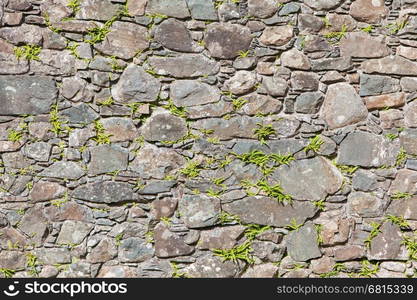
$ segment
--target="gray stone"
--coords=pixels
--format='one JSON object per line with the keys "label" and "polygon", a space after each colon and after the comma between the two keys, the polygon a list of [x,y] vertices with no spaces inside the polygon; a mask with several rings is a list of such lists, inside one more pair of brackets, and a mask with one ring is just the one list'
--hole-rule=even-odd
{"label": "gray stone", "polygon": [[274,76],[275,77],[264,77],[262,81],[262,86],[270,96],[277,97],[282,97],[286,95],[288,89],[288,85],[286,80],[282,78]]}
{"label": "gray stone", "polygon": [[154,254],[154,250],[152,244],[146,243],[146,241],[142,239],[132,237],[122,240],[122,241],[119,247],[118,258],[123,262],[142,262],[147,260],[151,258]]}
{"label": "gray stone", "polygon": [[284,227],[291,223],[293,218],[298,224],[303,223],[309,218],[313,217],[317,211],[317,209],[312,203],[296,201],[291,205],[283,205],[272,199],[267,197],[246,197],[246,198],[222,205],[222,209],[231,214],[238,215],[244,224],[248,224],[253,223],[263,225],[268,225],[278,227]]}
{"label": "gray stone", "polygon": [[342,0],[304,0],[304,3],[310,7],[316,10],[327,10],[335,8],[341,4],[342,2]]}
{"label": "gray stone", "polygon": [[291,73],[291,85],[293,90],[300,91],[314,91],[318,90],[319,84],[319,77],[317,74],[308,72],[299,71],[295,71]]}
{"label": "gray stone", "polygon": [[201,119],[209,117],[221,117],[227,114],[232,112],[234,108],[233,107],[232,103],[220,100],[220,101],[215,103],[203,105],[201,106],[194,106],[190,107],[187,109],[188,115],[187,115],[189,119]]}
{"label": "gray stone", "polygon": [[84,89],[86,85],[86,82],[82,79],[78,77],[70,77],[62,79],[61,95],[67,99],[74,99],[72,100],[77,101],[81,100]]}
{"label": "gray stone", "polygon": [[218,198],[210,197],[204,195],[185,195],[180,199],[179,204],[179,210],[181,213],[181,217],[185,224],[189,228],[199,228],[206,227],[214,225],[217,221],[220,214],[220,201]]}
{"label": "gray stone", "polygon": [[270,96],[253,93],[243,97],[249,102],[241,108],[247,115],[251,115],[253,116],[259,113],[266,115],[270,114],[277,113],[281,110],[282,106],[282,102]]}
{"label": "gray stone", "polygon": [[72,196],[77,199],[84,200],[89,202],[106,203],[116,203],[130,201],[134,201],[138,200],[138,195],[133,191],[133,186],[127,183],[120,182],[106,181],[91,183],[77,187],[73,192]]}
{"label": "gray stone", "polygon": [[323,93],[319,92],[305,92],[307,93],[303,93],[296,98],[295,107],[295,111],[299,113],[310,114],[314,114],[319,112],[321,105],[323,101],[324,97]]}
{"label": "gray stone", "polygon": [[180,256],[188,255],[194,252],[194,247],[186,244],[184,240],[184,236],[182,236],[177,233],[170,231],[167,225],[163,223],[159,223],[154,230],[155,250],[155,254],[157,257],[164,258]]}
{"label": "gray stone", "polygon": [[95,175],[117,171],[127,170],[128,160],[128,151],[123,148],[118,146],[104,145],[101,145],[90,148],[91,154],[91,160],[88,169],[88,173],[91,175]]}
{"label": "gray stone", "polygon": [[287,247],[288,253],[291,258],[296,261],[308,261],[308,260],[320,257],[322,255],[318,246],[317,241],[318,237],[317,232],[312,222],[307,222],[300,228],[289,233],[287,241]]}
{"label": "gray stone", "polygon": [[201,0],[186,0],[189,11],[190,10],[192,18],[198,20],[209,20],[214,21],[218,19],[216,11],[212,2],[213,1]]}
{"label": "gray stone", "polygon": [[0,38],[5,40],[15,45],[27,44],[38,45],[42,45],[42,29],[38,26],[23,24],[20,26],[10,27],[6,27],[0,28]]}
{"label": "gray stone", "polygon": [[243,234],[246,229],[245,227],[240,225],[235,226],[219,227],[213,229],[201,231],[199,243],[196,245],[200,249],[230,249],[234,247],[239,239]]}
{"label": "gray stone", "polygon": [[385,6],[384,0],[356,0],[351,4],[350,9],[350,15],[357,20],[362,22],[371,23],[376,23],[380,22],[383,18],[387,16],[390,10]]}
{"label": "gray stone", "polygon": [[371,96],[385,94],[399,91],[399,80],[391,77],[386,76],[374,75],[360,74],[360,90],[359,92],[360,96]]}
{"label": "gray stone", "polygon": [[80,2],[79,10],[76,16],[79,19],[106,21],[112,18],[117,12],[121,7],[120,5],[111,4],[110,0],[86,0]]}
{"label": "gray stone", "polygon": [[137,273],[135,268],[126,266],[117,265],[115,266],[103,266],[100,270],[100,271],[96,277],[99,278],[137,278]]}
{"label": "gray stone", "polygon": [[321,157],[317,157],[310,159],[298,160],[291,163],[287,166],[282,166],[275,171],[271,177],[280,184],[286,194],[292,195],[293,199],[302,200],[320,200],[325,198],[329,194],[333,194],[339,190],[343,181],[343,177],[337,168],[326,159]]}
{"label": "gray stone", "polygon": [[240,70],[236,72],[236,74],[224,83],[224,87],[233,94],[236,95],[240,95],[245,94],[252,91],[257,83],[256,76],[253,72]]}
{"label": "gray stone", "polygon": [[383,211],[383,205],[382,200],[375,196],[370,193],[358,192],[351,192],[348,197],[348,211],[350,215],[363,217],[365,218],[378,217],[382,215]]}
{"label": "gray stone", "polygon": [[149,59],[149,63],[158,75],[171,76],[178,78],[190,78],[203,76],[208,75],[213,75],[219,72],[220,65],[216,61],[211,59],[204,55],[200,54],[189,54],[185,55],[180,55],[169,57],[161,57],[151,56]]}
{"label": "gray stone", "polygon": [[402,246],[401,247],[403,240],[402,233],[399,227],[395,225],[390,222],[386,222],[380,227],[381,232],[374,238],[372,240],[370,245],[370,249],[369,253],[368,258],[372,260],[388,260],[407,259],[407,256],[404,257]]}
{"label": "gray stone", "polygon": [[347,136],[341,143],[337,160],[338,164],[355,166],[372,167],[379,167],[383,165],[391,166],[395,164],[396,157],[399,150],[399,145],[388,140],[383,137],[369,133],[360,131],[354,131]]}
{"label": "gray stone", "polygon": [[124,59],[131,59],[140,51],[147,49],[149,45],[148,32],[146,28],[142,26],[133,23],[127,22],[114,22],[109,33],[107,34],[105,39],[101,42],[93,46],[97,49],[102,53],[111,56],[115,56]]}
{"label": "gray stone", "polygon": [[413,170],[416,170],[417,172],[417,160],[415,159],[408,159],[406,164],[406,168]]}
{"label": "gray stone", "polygon": [[187,131],[187,127],[184,119],[173,115],[167,112],[162,111],[155,113],[149,118],[145,122],[142,127],[142,134],[146,141],[175,141],[181,138],[186,135]]}
{"label": "gray stone", "polygon": [[370,58],[377,58],[387,56],[390,52],[390,51],[386,44],[385,38],[379,37],[371,37],[368,33],[362,32],[352,32],[347,34],[345,38],[340,41],[340,45],[341,55],[349,57]]}
{"label": "gray stone", "polygon": [[281,9],[279,11],[278,15],[281,16],[285,16],[299,12],[300,8],[299,4],[290,2],[283,5]]}
{"label": "gray stone", "polygon": [[267,27],[263,32],[259,40],[261,43],[267,46],[282,46],[288,43],[292,38],[294,33],[293,32],[293,27],[288,25],[283,25],[285,26],[277,26]]}
{"label": "gray stone", "polygon": [[346,71],[352,68],[352,62],[350,57],[341,57],[339,58],[326,58],[314,60],[312,62],[312,70],[315,71],[330,71],[334,70],[339,71]]}
{"label": "gray stone", "polygon": [[74,180],[78,179],[84,175],[85,175],[85,171],[82,169],[80,165],[74,162],[70,161],[57,161],[50,166],[45,169],[41,172],[40,171],[39,176],[44,177],[48,177],[68,179]]}
{"label": "gray stone", "polygon": [[375,59],[367,60],[362,63],[361,68],[363,72],[371,74],[375,73],[384,74],[389,74],[407,76],[417,76],[417,63],[406,59],[400,56],[388,56],[380,59]]}
{"label": "gray stone", "polygon": [[100,120],[105,130],[106,134],[110,134],[109,138],[111,142],[119,142],[132,141],[138,136],[138,132],[133,122],[130,118],[114,117],[107,118]]}
{"label": "gray stone", "polygon": [[404,108],[404,115],[405,125],[408,127],[417,127],[417,101],[414,100],[406,105]]}
{"label": "gray stone", "polygon": [[221,95],[219,89],[214,86],[211,86],[207,84],[196,81],[190,80],[178,80],[171,84],[171,89],[170,87],[171,94],[170,94],[173,101],[176,106],[187,107],[206,104],[215,102],[219,101]]}
{"label": "gray stone", "polygon": [[366,119],[368,112],[360,97],[352,86],[346,83],[337,83],[329,86],[323,104],[321,112],[321,116],[326,122],[330,129],[338,128],[357,123]]}
{"label": "gray stone", "polygon": [[275,278],[277,275],[279,268],[279,267],[272,263],[265,263],[267,264],[262,264],[250,266],[245,272],[242,276],[241,278]]}
{"label": "gray stone", "polygon": [[185,0],[171,0],[168,2],[164,0],[148,0],[146,7],[146,12],[155,14],[155,13],[177,18],[182,19],[186,18],[190,16]]}
{"label": "gray stone", "polygon": [[23,252],[17,251],[4,251],[4,250],[0,252],[0,268],[8,269],[13,270],[20,269],[24,269],[26,265],[26,257]]}
{"label": "gray stone", "polygon": [[232,278],[236,276],[239,272],[239,266],[231,261],[224,261],[219,257],[212,254],[206,254],[198,258],[197,262],[184,269],[185,273],[194,278]]}
{"label": "gray stone", "polygon": [[417,220],[417,197],[412,197],[404,198],[400,199],[396,199],[390,203],[388,207],[386,212],[387,214],[391,214],[395,216],[402,216],[404,219],[409,220]]}
{"label": "gray stone", "polygon": [[64,264],[70,263],[71,261],[71,257],[70,252],[68,249],[64,248],[42,248],[44,249],[39,249],[35,251],[35,255],[37,256],[39,263],[47,265]]}
{"label": "gray stone", "polygon": [[417,155],[417,129],[408,128],[406,129],[400,133],[400,139],[401,145],[407,153],[413,155]]}
{"label": "gray stone", "polygon": [[38,161],[48,161],[50,156],[52,146],[49,144],[45,142],[36,142],[31,144],[27,144],[25,147],[25,152],[27,156]]}
{"label": "gray stone", "polygon": [[307,56],[305,55],[300,51],[295,48],[294,48],[290,50],[283,53],[282,53],[280,58],[281,60],[282,66],[295,69],[304,70],[308,70],[312,67],[311,66],[310,62]]}
{"label": "gray stone", "polygon": [[98,118],[99,116],[88,104],[84,103],[81,103],[74,105],[71,107],[60,112],[69,123],[74,124],[89,124]]}
{"label": "gray stone", "polygon": [[232,2],[223,2],[218,9],[218,14],[221,21],[225,22],[236,19],[239,19],[241,16],[238,5]]}
{"label": "gray stone", "polygon": [[20,221],[19,227],[20,231],[24,233],[30,237],[29,242],[33,242],[36,246],[42,245],[46,238],[49,233],[49,226],[48,221],[44,214],[43,209],[43,205],[37,204],[26,211],[24,215]]}
{"label": "gray stone", "polygon": [[135,102],[152,102],[156,101],[160,90],[161,85],[158,79],[155,78],[151,75],[145,72],[143,68],[134,64],[129,64],[127,68],[124,71],[116,85],[112,86],[112,95],[115,101],[120,103]]}
{"label": "gray stone", "polygon": [[61,244],[76,245],[80,244],[90,232],[93,228],[93,225],[86,223],[78,221],[66,220],[68,221],[64,221],[57,239],[57,244]]}
{"label": "gray stone", "polygon": [[360,169],[355,172],[353,177],[352,180],[352,187],[356,190],[362,191],[366,192],[375,190],[378,187],[377,176],[371,172],[367,170]]}
{"label": "gray stone", "polygon": [[92,263],[103,263],[108,261],[116,257],[118,252],[117,251],[117,247],[114,240],[109,238],[102,238],[98,244],[91,251],[86,257],[87,262]]}
{"label": "gray stone", "polygon": [[148,181],[146,185],[141,189],[137,193],[144,194],[157,194],[167,192],[169,192],[173,186],[174,187],[177,183],[177,182],[173,180],[151,180],[153,181]]}
{"label": "gray stone", "polygon": [[166,278],[171,277],[172,271],[172,267],[168,260],[160,259],[154,257],[138,265],[138,273],[137,277],[142,278]]}
{"label": "gray stone", "polygon": [[402,77],[400,81],[400,83],[401,87],[404,92],[416,92],[417,90],[417,78],[409,77]]}
{"label": "gray stone", "polygon": [[57,97],[57,89],[54,81],[52,78],[44,76],[32,76],[22,75],[20,76],[0,76],[0,115],[16,115],[14,116],[25,114],[41,114],[49,112],[50,107]]}
{"label": "gray stone", "polygon": [[192,38],[190,33],[186,27],[183,23],[174,19],[167,19],[160,24],[156,29],[154,37],[156,41],[157,41],[165,47],[172,50],[182,52],[194,52],[195,46]]}
{"label": "gray stone", "polygon": [[[69,50],[62,50],[64,51],[55,50],[43,49],[39,55],[39,60],[32,60],[30,63],[30,68],[34,73],[39,74],[46,74],[56,76],[66,76],[75,75],[77,68],[76,58],[73,56]],[[83,61],[83,65],[85,66],[88,64]]]}
{"label": "gray stone", "polygon": [[250,30],[242,25],[225,23],[214,23],[207,26],[206,33],[204,41],[206,46],[210,53],[212,57],[226,59],[232,59],[238,56],[240,52],[244,52],[248,50],[252,40],[252,38]]}
{"label": "gray stone", "polygon": [[275,1],[273,0],[248,0],[248,9],[249,15],[254,17],[261,18],[266,18],[270,17],[275,14],[278,9],[278,7]]}

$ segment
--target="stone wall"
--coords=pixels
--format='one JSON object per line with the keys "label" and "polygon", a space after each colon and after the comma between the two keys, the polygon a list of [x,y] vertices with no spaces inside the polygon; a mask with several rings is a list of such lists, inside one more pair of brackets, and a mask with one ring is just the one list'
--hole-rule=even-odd
{"label": "stone wall", "polygon": [[0,0],[0,275],[7,277],[298,277],[404,277],[416,274],[417,242],[414,232],[417,228],[417,0],[221,0]]}

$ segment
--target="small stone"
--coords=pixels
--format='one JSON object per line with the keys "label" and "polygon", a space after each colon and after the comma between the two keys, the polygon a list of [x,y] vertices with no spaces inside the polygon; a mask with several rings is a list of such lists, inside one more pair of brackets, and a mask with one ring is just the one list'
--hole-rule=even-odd
{"label": "small stone", "polygon": [[50,144],[43,142],[34,142],[36,143],[29,144],[25,146],[25,151],[28,157],[29,157],[38,161],[42,161],[45,162],[49,160],[50,155],[52,146]]}
{"label": "small stone", "polygon": [[310,114],[314,114],[319,112],[321,105],[323,101],[324,97],[323,93],[319,92],[305,92],[307,93],[303,93],[296,98],[295,107],[295,111],[299,113]]}
{"label": "small stone", "polygon": [[36,249],[35,254],[38,259],[39,263],[47,265],[66,264],[71,262],[71,257],[70,252],[68,249],[64,248],[45,248],[41,249]]}
{"label": "small stone", "polygon": [[147,241],[137,238],[132,237],[122,240],[122,241],[119,247],[118,258],[123,262],[142,262],[147,260],[151,258],[154,254],[154,250],[151,244],[145,242]]}
{"label": "small stone", "polygon": [[86,0],[79,3],[79,9],[77,13],[77,19],[84,19],[91,20],[106,21],[112,18],[117,12],[121,7],[118,5],[113,4],[108,0]]}
{"label": "small stone", "polygon": [[323,258],[316,259],[311,261],[311,267],[313,272],[317,274],[322,274],[327,273],[332,271],[334,266],[335,262],[333,258],[326,256],[321,257]]}
{"label": "small stone", "polygon": [[402,255],[404,259],[407,259],[407,256],[404,257],[401,252],[402,252],[402,243],[403,239],[401,230],[398,226],[393,224],[390,222],[385,222],[380,228],[380,232],[377,236],[372,239],[370,246],[370,252],[368,258],[372,260],[393,260],[400,259]]}
{"label": "small stone", "polygon": [[175,186],[177,182],[174,180],[151,180],[153,181],[148,181],[146,185],[141,189],[138,192],[141,194],[156,194],[168,192]]}
{"label": "small stone", "polygon": [[417,127],[417,101],[414,100],[406,105],[404,108],[404,115],[405,125],[408,127]]}
{"label": "small stone", "polygon": [[401,145],[407,153],[413,155],[417,155],[417,129],[413,129],[409,128],[400,133],[400,139]]}
{"label": "small stone", "polygon": [[341,56],[365,58],[375,58],[387,56],[390,53],[388,48],[384,39],[379,37],[372,37],[368,34],[364,32],[356,32],[352,33],[348,33],[346,38],[342,39],[340,43]]}
{"label": "small stone", "polygon": [[88,104],[84,103],[81,103],[74,105],[71,107],[62,111],[61,112],[62,116],[64,116],[67,121],[72,124],[88,124],[92,122],[98,118],[99,116]]}
{"label": "small stone", "polygon": [[354,131],[347,136],[340,145],[339,154],[337,160],[338,164],[355,166],[372,167],[378,167],[382,165],[394,165],[399,148],[399,144],[390,142],[386,138],[366,132],[358,131]]}
{"label": "small stone", "polygon": [[383,211],[383,204],[381,200],[377,197],[369,193],[359,192],[351,192],[348,197],[348,210],[350,215],[358,216],[366,218],[374,217],[378,217],[382,215]]}
{"label": "small stone", "polygon": [[293,27],[288,25],[284,25],[286,26],[279,26],[267,27],[263,32],[259,40],[261,43],[267,46],[282,46],[286,44],[292,39],[293,35]]}
{"label": "small stone", "polygon": [[249,267],[241,277],[242,278],[275,278],[278,272],[279,268],[279,267],[272,263],[265,263],[267,264],[254,265]]}
{"label": "small stone", "polygon": [[143,16],[145,13],[145,8],[148,0],[130,0],[128,1],[127,2],[127,9],[130,15],[135,16]]}
{"label": "small stone", "polygon": [[239,270],[239,266],[231,261],[224,261],[219,257],[212,254],[206,254],[198,258],[196,262],[184,269],[185,273],[189,275],[192,278],[233,278],[238,274]]}
{"label": "small stone", "polygon": [[106,181],[91,183],[79,186],[74,190],[72,195],[74,198],[91,202],[102,203],[114,203],[130,201],[135,201],[138,199],[138,195],[133,191],[133,186],[127,183],[120,182]]}
{"label": "small stone", "polygon": [[339,58],[326,58],[314,60],[312,62],[312,70],[315,71],[330,71],[334,70],[343,72],[348,70],[352,68],[352,61],[350,57],[341,57]]}
{"label": "small stone", "polygon": [[30,192],[29,196],[32,202],[37,202],[57,199],[63,195],[64,195],[65,191],[66,191],[65,187],[62,186],[57,183],[53,182],[39,181],[33,185],[33,187]]}
{"label": "small stone", "polygon": [[4,250],[0,252],[0,268],[8,269],[13,270],[20,269],[24,269],[26,266],[26,257],[23,252],[17,251],[4,251]]}
{"label": "small stone", "polygon": [[215,87],[207,84],[192,80],[178,80],[171,84],[171,97],[175,105],[181,107],[187,107],[206,104],[216,102],[220,99],[220,91]]}
{"label": "small stone", "polygon": [[239,57],[234,60],[233,65],[234,68],[239,70],[243,69],[245,70],[253,68],[256,64],[256,59],[257,58],[248,56],[246,57]]}
{"label": "small stone", "polygon": [[212,2],[211,1],[201,0],[186,0],[187,4],[188,7],[191,13],[191,17],[196,20],[204,20],[215,21],[218,19],[216,11]]}
{"label": "small stone", "polygon": [[345,245],[347,246],[343,246],[337,247],[334,251],[334,259],[337,261],[348,261],[358,259],[363,257],[365,253],[364,248],[360,246],[352,245]]}
{"label": "small stone", "polygon": [[171,217],[174,213],[177,207],[178,201],[178,199],[169,197],[165,197],[165,198],[158,199],[153,201],[152,204],[152,212],[153,216],[157,219],[161,219],[163,217]]}
{"label": "small stone", "polygon": [[190,16],[185,0],[171,0],[168,2],[164,0],[148,0],[146,7],[146,13],[156,14],[154,13],[165,15],[171,17],[182,19],[186,18]]}
{"label": "small stone", "polygon": [[359,21],[369,23],[378,23],[389,14],[389,9],[385,5],[384,0],[356,0],[351,4],[350,9],[350,15]]}
{"label": "small stone", "polygon": [[134,64],[130,64],[124,71],[116,85],[112,86],[112,95],[115,101],[122,103],[131,102],[152,102],[156,101],[160,90],[161,85],[158,79],[155,78],[151,75],[145,72],[143,68]]}
{"label": "small stone", "polygon": [[410,170],[406,169],[403,169],[399,170],[391,184],[389,191],[389,194],[392,195],[399,192],[401,193],[416,194],[417,192],[417,172],[415,171]]}
{"label": "small stone", "polygon": [[95,175],[125,170],[127,169],[128,159],[128,151],[118,146],[104,145],[100,145],[91,148],[91,160],[89,165],[88,172],[91,175]]}
{"label": "small stone", "polygon": [[359,91],[360,96],[372,96],[391,93],[399,91],[399,80],[387,76],[373,75],[361,74],[360,77],[360,93]]}
{"label": "small stone", "polygon": [[287,241],[287,247],[288,253],[293,260],[298,261],[307,261],[311,259],[319,257],[322,255],[318,246],[317,241],[317,232],[312,222],[307,222],[300,228],[289,233]]}
{"label": "small stone", "polygon": [[86,259],[89,263],[103,263],[108,261],[112,259],[117,256],[117,248],[113,239],[106,238],[102,239],[101,239],[97,246],[95,246],[87,256]]}
{"label": "small stone", "polygon": [[295,48],[292,49],[281,54],[281,57],[280,57],[282,65],[289,68],[303,70],[309,70],[311,67],[308,57],[305,55],[300,51]]}
{"label": "small stone", "polygon": [[57,239],[57,243],[62,244],[77,245],[81,243],[90,232],[93,228],[93,225],[86,223],[78,221],[66,220],[68,221],[64,221]]}
{"label": "small stone", "polygon": [[19,150],[23,145],[23,143],[21,142],[3,141],[0,141],[0,153],[5,152],[13,152]]}
{"label": "small stone", "polygon": [[317,33],[324,27],[324,23],[322,19],[316,16],[309,14],[301,13],[299,14],[298,15],[298,21],[299,25],[300,33]]}
{"label": "small stone", "polygon": [[224,83],[225,88],[233,94],[236,95],[240,95],[245,94],[252,91],[257,83],[256,76],[253,72],[245,71],[241,70],[243,71],[237,71],[235,75]]}
{"label": "small stone", "polygon": [[416,92],[417,90],[417,78],[409,77],[402,77],[400,81],[400,84],[403,91],[408,92]]}
{"label": "small stone", "polygon": [[400,56],[388,56],[380,59],[375,59],[367,60],[362,63],[361,68],[363,72],[371,74],[375,73],[384,74],[389,74],[407,76],[417,76],[417,63],[406,59]]}
{"label": "small stone", "polygon": [[357,123],[366,119],[368,112],[360,97],[352,86],[347,83],[336,83],[328,87],[327,93],[322,106],[321,115],[328,125],[330,129],[338,128]]}
{"label": "small stone", "polygon": [[412,47],[399,46],[397,49],[397,50],[396,54],[404,57],[411,60],[416,60],[417,58],[417,49],[416,49]]}
{"label": "small stone", "polygon": [[165,47],[171,50],[182,52],[194,52],[195,46],[190,33],[186,27],[183,23],[174,19],[167,19],[160,24],[156,29],[154,38]]}
{"label": "small stone", "polygon": [[[374,96],[366,97],[365,100],[366,106],[369,110],[374,109],[384,109],[388,107],[395,107],[402,106],[405,104],[406,94],[404,93],[394,93],[390,94],[387,94],[378,96]],[[417,114],[416,117],[417,119]]]}
{"label": "small stone", "polygon": [[187,129],[185,121],[181,118],[173,115],[167,112],[162,111],[154,113],[150,118],[148,118],[142,127],[142,134],[146,141],[175,141],[181,138],[186,135]]}
{"label": "small stone", "polygon": [[57,161],[50,166],[39,173],[39,176],[44,177],[48,177],[68,179],[74,180],[78,179],[84,175],[85,175],[85,171],[80,167],[80,165],[74,162],[68,161]]}
{"label": "small stone", "polygon": [[249,15],[258,18],[268,18],[274,15],[278,9],[277,3],[273,0],[248,0],[248,9]]}
{"label": "small stone", "polygon": [[209,197],[205,195],[185,195],[180,199],[179,204],[179,210],[181,213],[181,218],[185,224],[189,228],[199,228],[206,227],[214,225],[217,221],[220,213],[220,200],[217,198]]}
{"label": "small stone", "polygon": [[184,237],[176,233],[170,231],[168,227],[163,223],[159,223],[154,230],[155,250],[155,254],[157,257],[164,258],[180,256],[188,255],[194,252],[194,247],[186,244],[184,240]]}
{"label": "small stone", "polygon": [[262,81],[262,86],[270,96],[277,97],[283,97],[286,95],[288,88],[288,84],[286,80],[282,78],[274,76],[275,77],[264,77]]}
{"label": "small stone", "polygon": [[135,268],[126,266],[103,266],[100,270],[99,275],[98,273],[97,278],[137,278],[137,273]]}
{"label": "small stone", "polygon": [[295,3],[286,3],[286,4],[282,6],[282,7],[279,11],[278,15],[281,16],[287,16],[291,14],[295,14],[295,13],[299,12],[300,8],[299,4]]}
{"label": "small stone", "polygon": [[43,208],[40,204],[36,204],[36,205],[26,211],[24,215],[20,221],[19,228],[22,232],[31,237],[28,242],[32,242],[36,245],[42,245],[49,232],[48,225],[48,221],[44,215]]}
{"label": "small stone", "polygon": [[276,99],[272,97],[253,93],[244,97],[244,98],[249,102],[241,108],[247,115],[255,115],[259,113],[267,115],[268,114],[278,113],[282,107],[282,103]]}
{"label": "small stone", "polygon": [[353,177],[352,180],[352,185],[355,190],[357,190],[367,192],[375,190],[378,186],[377,181],[377,176],[371,172],[367,170],[360,169],[355,172]]}
{"label": "small stone", "polygon": [[405,218],[403,219],[410,220],[417,220],[417,197],[408,197],[410,198],[395,199],[395,201],[392,201],[387,209],[387,214],[391,214],[395,216],[401,216]]}
{"label": "small stone", "polygon": [[241,25],[236,24],[222,23],[214,23],[207,26],[206,33],[204,41],[206,46],[210,53],[212,57],[216,58],[229,59],[233,59],[238,56],[240,52],[245,52],[249,49],[252,39],[251,33],[249,29]]}
{"label": "small stone", "polygon": [[75,101],[79,101],[81,98],[83,93],[82,93],[86,85],[86,82],[82,79],[78,77],[69,77],[63,79],[62,84],[61,91],[61,95],[67,99],[72,99]]}
{"label": "small stone", "polygon": [[246,228],[240,225],[235,226],[220,227],[208,230],[201,231],[200,236],[200,240],[197,246],[200,249],[229,249],[233,248],[236,244],[238,239],[242,236]]}
{"label": "small stone", "polygon": [[291,85],[294,90],[301,91],[314,91],[318,90],[319,84],[319,78],[317,74],[308,72],[296,71],[291,73]]}
{"label": "small stone", "polygon": [[386,111],[383,110],[379,111],[380,118],[381,122],[381,127],[385,129],[390,129],[396,127],[400,128],[405,126],[403,111],[395,109],[391,109]]}
{"label": "small stone", "polygon": [[111,142],[119,142],[132,141],[138,136],[138,132],[133,122],[130,118],[114,117],[107,118],[100,120],[105,130],[106,134],[110,134],[109,138]]}
{"label": "small stone", "polygon": [[342,0],[304,0],[304,3],[310,7],[316,10],[327,10],[335,8],[341,4]]}

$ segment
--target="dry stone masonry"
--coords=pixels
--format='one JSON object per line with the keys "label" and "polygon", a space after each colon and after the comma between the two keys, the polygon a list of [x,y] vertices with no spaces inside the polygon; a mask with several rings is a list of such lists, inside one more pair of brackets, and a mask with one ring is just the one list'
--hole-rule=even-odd
{"label": "dry stone masonry", "polygon": [[7,277],[404,277],[415,277],[417,265],[417,0],[9,0],[0,0],[0,276]]}

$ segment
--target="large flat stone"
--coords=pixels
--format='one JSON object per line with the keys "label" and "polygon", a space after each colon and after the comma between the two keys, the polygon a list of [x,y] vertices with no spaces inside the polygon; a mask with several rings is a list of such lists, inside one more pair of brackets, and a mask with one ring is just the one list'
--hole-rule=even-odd
{"label": "large flat stone", "polygon": [[104,145],[101,145],[90,148],[91,155],[91,159],[88,170],[88,174],[95,175],[102,174],[117,171],[127,170],[128,160],[128,151],[123,148],[118,146]]}
{"label": "large flat stone", "polygon": [[133,186],[127,183],[121,182],[105,181],[100,182],[91,183],[80,186],[76,188],[73,192],[72,196],[77,199],[84,200],[89,202],[104,203],[116,203],[128,201],[134,201],[138,200],[138,195],[133,191]]}
{"label": "large flat stone", "polygon": [[287,247],[289,256],[296,261],[307,261],[311,259],[320,257],[321,253],[317,243],[317,232],[312,222],[308,222],[297,230],[293,231],[288,234]]}
{"label": "large flat stone", "polygon": [[203,195],[185,195],[180,199],[179,204],[179,210],[181,213],[181,217],[187,227],[192,228],[199,228],[206,227],[214,225],[217,221],[220,213],[220,201],[218,198],[210,197]]}
{"label": "large flat stone", "polygon": [[364,61],[361,66],[361,69],[366,73],[372,74],[374,73],[387,74],[407,76],[417,76],[417,63],[406,59],[400,56],[389,56],[379,59],[375,59]]}
{"label": "large flat stone", "polygon": [[373,37],[368,34],[364,32],[353,32],[347,34],[345,38],[342,39],[339,46],[341,51],[341,56],[346,56],[364,58],[376,58],[383,57],[389,54],[390,52],[389,48],[387,47],[385,39],[380,37]]}

